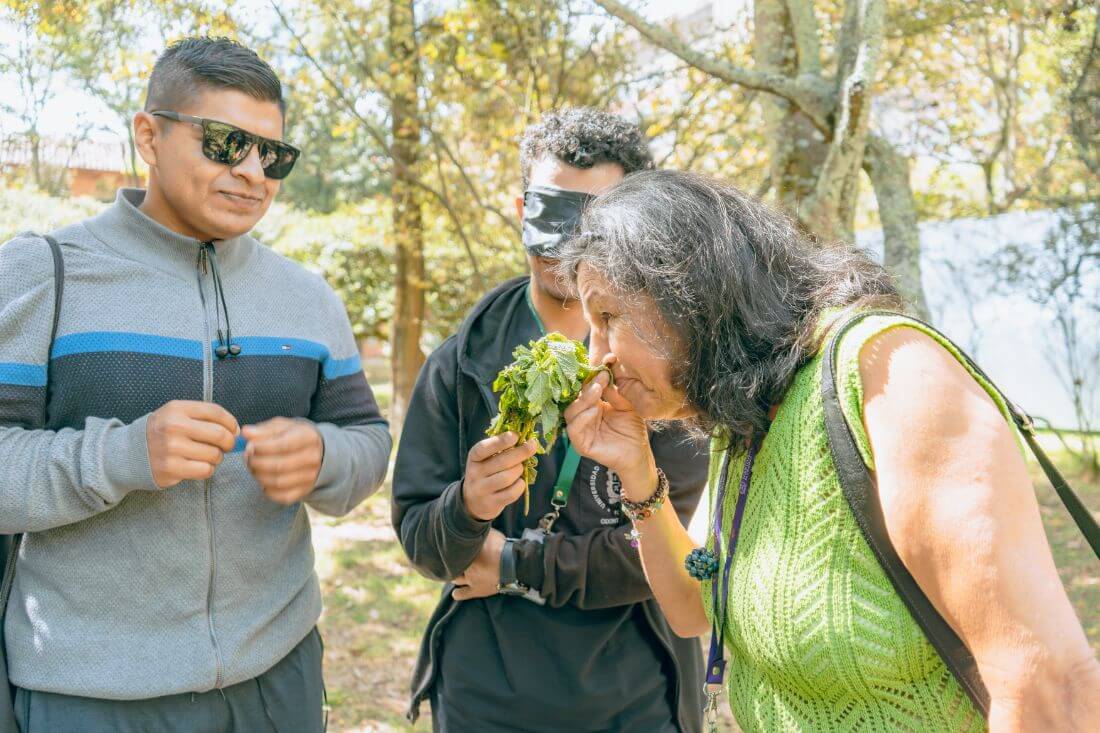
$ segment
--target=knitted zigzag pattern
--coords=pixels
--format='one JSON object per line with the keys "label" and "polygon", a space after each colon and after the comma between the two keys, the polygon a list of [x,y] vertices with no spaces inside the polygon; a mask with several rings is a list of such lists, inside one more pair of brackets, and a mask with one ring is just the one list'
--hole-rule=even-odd
{"label": "knitted zigzag pattern", "polygon": [[[985,730],[985,722],[912,618],[882,570],[861,533],[842,492],[827,441],[820,390],[822,359],[820,354],[798,373],[757,456],[731,580],[725,627],[729,703],[744,731],[908,731],[923,733]],[[862,426],[862,389],[857,360],[864,344],[888,329],[901,326],[920,328],[955,353],[953,346],[906,318],[872,316],[845,335],[838,362],[845,413],[870,464],[870,446]],[[723,514],[725,532],[731,525],[744,455],[733,455]],[[711,462],[710,499],[713,512],[722,454],[716,437]],[[708,583],[703,591],[708,615],[713,616]]]}

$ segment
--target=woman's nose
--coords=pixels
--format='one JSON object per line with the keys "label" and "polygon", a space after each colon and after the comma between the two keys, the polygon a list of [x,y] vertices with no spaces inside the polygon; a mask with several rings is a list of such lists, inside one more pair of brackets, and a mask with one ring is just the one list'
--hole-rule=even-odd
{"label": "woman's nose", "polygon": [[593,330],[590,335],[589,356],[590,363],[594,365],[598,365],[602,364],[604,359],[610,352],[609,346],[606,338],[597,331]]}

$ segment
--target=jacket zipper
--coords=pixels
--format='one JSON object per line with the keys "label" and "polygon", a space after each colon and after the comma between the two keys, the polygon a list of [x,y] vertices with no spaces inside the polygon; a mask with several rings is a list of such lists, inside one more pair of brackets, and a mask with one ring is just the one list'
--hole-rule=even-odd
{"label": "jacket zipper", "polygon": [[[223,680],[223,674],[221,654],[215,630],[213,614],[213,598],[216,574],[215,540],[211,502],[211,480],[207,479],[203,481],[204,493],[204,508],[209,540],[208,549],[210,557],[206,603],[206,610],[209,634],[215,657],[215,688],[221,688]],[[200,244],[198,286],[203,315],[203,358],[204,362],[203,383],[203,402],[213,402],[213,360],[207,308],[203,285],[203,279],[208,270],[207,244]]]}

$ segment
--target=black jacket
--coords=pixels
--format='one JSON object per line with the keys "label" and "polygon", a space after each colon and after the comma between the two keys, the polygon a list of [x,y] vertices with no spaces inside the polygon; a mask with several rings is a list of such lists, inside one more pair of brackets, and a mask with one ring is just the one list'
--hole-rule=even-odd
{"label": "black jacket", "polygon": [[[478,304],[459,330],[430,356],[419,377],[405,421],[393,479],[393,523],[408,557],[422,574],[447,583],[424,636],[414,676],[409,720],[415,720],[435,678],[441,631],[461,605],[451,599],[452,579],[464,572],[478,554],[491,525],[510,537],[519,537],[525,527],[533,527],[549,508],[549,496],[565,451],[560,442],[552,452],[539,458],[538,477],[531,491],[531,511],[525,518],[521,501],[509,506],[493,523],[478,521],[468,514],[461,496],[467,451],[484,436],[498,405],[490,386],[499,371],[512,361],[513,348],[540,335],[526,300],[526,278],[516,278],[498,287]],[[630,606],[647,621],[675,679],[676,712],[681,731],[692,733],[702,728],[702,660],[698,639],[682,639],[673,635],[647,584],[638,554],[625,535],[630,526],[618,509],[613,473],[583,457],[569,501],[551,536],[545,543],[517,543],[517,576],[520,581],[541,591],[549,607],[591,610]],[[669,477],[671,502],[685,525],[696,508],[707,479],[706,445],[688,441],[680,430],[663,430],[650,436],[655,458]],[[559,640],[563,655],[569,655],[569,638]],[[521,599],[489,599],[528,604]]]}

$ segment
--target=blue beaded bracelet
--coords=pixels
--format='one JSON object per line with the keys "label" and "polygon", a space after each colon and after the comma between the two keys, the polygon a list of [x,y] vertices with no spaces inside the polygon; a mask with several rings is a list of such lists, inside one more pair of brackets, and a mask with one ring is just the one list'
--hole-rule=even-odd
{"label": "blue beaded bracelet", "polygon": [[709,550],[704,548],[694,548],[685,559],[685,567],[690,575],[694,578],[700,581],[706,581],[715,577],[719,568],[719,561],[715,554]]}

